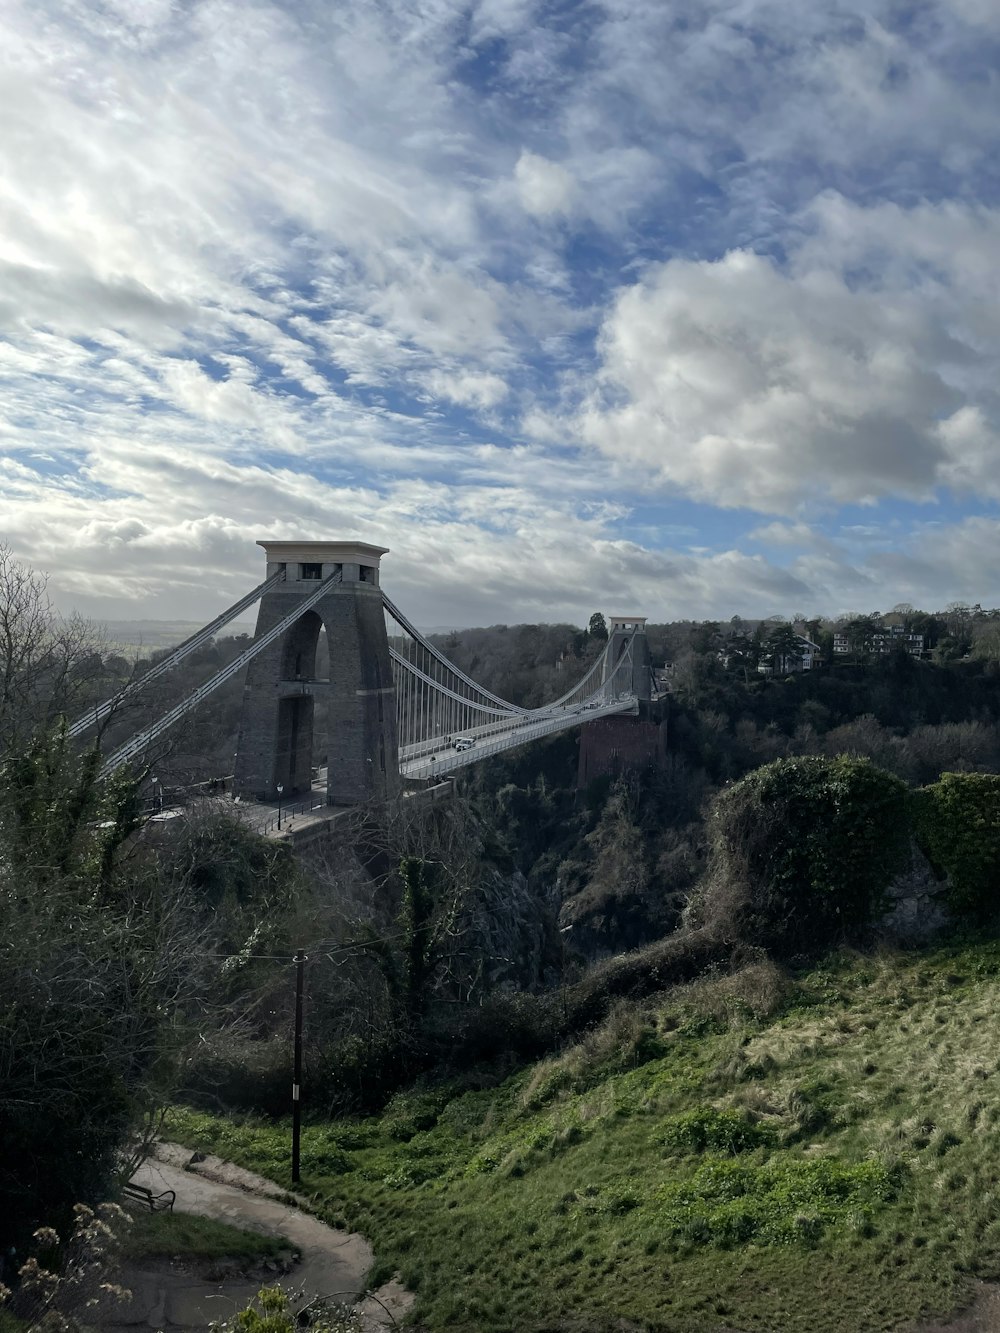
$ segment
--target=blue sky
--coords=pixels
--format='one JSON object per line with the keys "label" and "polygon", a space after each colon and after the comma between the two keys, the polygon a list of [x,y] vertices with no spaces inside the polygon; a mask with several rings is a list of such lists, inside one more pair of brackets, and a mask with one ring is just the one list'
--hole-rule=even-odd
{"label": "blue sky", "polygon": [[1000,165],[1000,7],[992,0],[803,4],[796,0],[551,0],[301,0],[6,0],[0,25],[0,539],[50,576],[57,604],[99,618],[207,618],[260,576],[257,538],[355,537],[388,546],[383,582],[412,618],[434,625],[587,618],[596,607],[666,619],[841,612],[967,600],[1000,604]]}

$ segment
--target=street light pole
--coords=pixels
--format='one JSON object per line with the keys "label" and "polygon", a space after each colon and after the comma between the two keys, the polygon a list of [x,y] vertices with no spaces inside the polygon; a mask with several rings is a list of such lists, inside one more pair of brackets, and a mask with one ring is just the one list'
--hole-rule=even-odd
{"label": "street light pole", "polygon": [[278,830],[280,830],[282,826],[282,822],[281,818],[282,812],[281,800],[283,791],[283,783],[278,783],[276,788],[278,796],[277,825]]}
{"label": "street light pole", "polygon": [[153,786],[154,796],[154,803],[157,807],[159,813],[162,814],[163,810],[163,793],[162,786],[158,778],[154,776],[150,779]]}
{"label": "street light pole", "polygon": [[294,1038],[292,1152],[291,1178],[294,1185],[300,1182],[301,1093],[302,1063],[302,1030],[303,1008],[304,968],[306,956],[302,950],[298,949],[293,960],[296,966],[295,1021]]}

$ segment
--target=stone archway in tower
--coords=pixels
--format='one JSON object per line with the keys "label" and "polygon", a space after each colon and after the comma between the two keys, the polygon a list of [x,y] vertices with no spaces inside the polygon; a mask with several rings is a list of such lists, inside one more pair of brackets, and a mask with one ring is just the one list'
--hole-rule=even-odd
{"label": "stone archway in tower", "polygon": [[316,678],[317,652],[320,632],[324,630],[323,621],[315,611],[308,611],[295,623],[285,636],[282,644],[281,677],[283,681],[311,681]]}
{"label": "stone archway in tower", "polygon": [[316,680],[317,652],[320,633],[325,632],[321,617],[313,611],[307,611],[289,630],[282,641],[280,671],[280,696],[278,704],[276,768],[277,781],[282,783],[285,799],[303,795],[311,789],[316,718],[319,711],[322,726],[325,722],[325,708],[316,709]]}

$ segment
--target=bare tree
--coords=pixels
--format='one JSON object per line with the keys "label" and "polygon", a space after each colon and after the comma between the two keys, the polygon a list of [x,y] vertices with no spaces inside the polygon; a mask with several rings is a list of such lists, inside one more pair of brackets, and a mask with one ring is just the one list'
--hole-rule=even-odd
{"label": "bare tree", "polygon": [[0,754],[24,739],[38,728],[52,723],[59,714],[83,708],[93,697],[94,686],[104,673],[103,654],[107,646],[100,632],[89,622],[77,616],[60,618],[52,607],[47,590],[47,576],[32,570],[14,557],[8,545],[0,544]]}
{"label": "bare tree", "polygon": [[426,1039],[463,1006],[478,1004],[512,984],[536,985],[546,967],[554,931],[555,903],[541,899],[518,871],[503,872],[488,863],[482,842],[487,833],[466,802],[458,798],[430,805],[411,797],[391,807],[360,809],[340,822],[328,843],[310,847],[304,867],[313,885],[310,906],[300,919],[318,943],[301,940],[310,958],[307,1039],[311,1061],[318,1066],[352,1045],[371,1054],[386,1068],[427,1044]]}

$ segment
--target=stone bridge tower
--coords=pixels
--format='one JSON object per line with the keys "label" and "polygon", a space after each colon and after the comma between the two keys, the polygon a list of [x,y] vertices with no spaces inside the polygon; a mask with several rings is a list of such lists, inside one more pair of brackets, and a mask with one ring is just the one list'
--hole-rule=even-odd
{"label": "stone bridge tower", "polygon": [[[379,560],[387,549],[357,542],[260,541],[266,553],[268,578],[284,569],[285,578],[261,597],[256,632],[259,637],[292,613],[332,574],[341,576],[279,639],[261,652],[248,666],[235,768],[236,794],[274,801],[280,782],[286,802],[309,792],[313,765],[327,762],[327,800],[330,805],[350,806],[396,794],[400,787],[396,731],[395,692],[379,582]],[[317,679],[316,660],[320,628],[326,629],[330,663],[328,679]],[[312,754],[315,723],[317,755]]]}
{"label": "stone bridge tower", "polygon": [[652,677],[651,658],[646,631],[646,617],[610,615],[609,670],[620,660],[630,640],[632,641],[632,688],[638,700],[650,701],[652,692]]}

